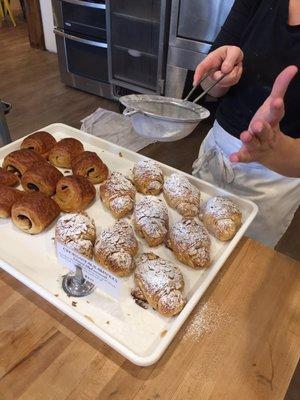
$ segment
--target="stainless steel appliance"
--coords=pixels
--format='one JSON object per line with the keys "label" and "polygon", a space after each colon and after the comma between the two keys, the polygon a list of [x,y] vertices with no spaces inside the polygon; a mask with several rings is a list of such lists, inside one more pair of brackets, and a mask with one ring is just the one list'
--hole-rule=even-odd
{"label": "stainless steel appliance", "polygon": [[181,98],[188,70],[195,70],[196,66],[205,58],[211,46],[227,16],[235,0],[173,0],[172,5],[170,29],[170,34],[167,65],[166,95]]}
{"label": "stainless steel appliance", "polygon": [[164,94],[164,86],[169,27],[170,10],[171,0],[107,0],[107,20],[109,51],[109,72],[110,82],[114,84],[116,88],[126,88],[133,91],[141,93],[153,93]]}
{"label": "stainless steel appliance", "polygon": [[52,0],[55,27],[54,31],[56,36],[59,64],[62,81],[68,85],[106,98],[113,98],[112,87],[109,82],[108,69],[108,59],[106,27],[106,7],[105,0]]}
{"label": "stainless steel appliance", "polygon": [[11,142],[11,139],[8,127],[5,116],[10,110],[12,106],[8,103],[4,102],[0,100],[0,147],[7,144]]}

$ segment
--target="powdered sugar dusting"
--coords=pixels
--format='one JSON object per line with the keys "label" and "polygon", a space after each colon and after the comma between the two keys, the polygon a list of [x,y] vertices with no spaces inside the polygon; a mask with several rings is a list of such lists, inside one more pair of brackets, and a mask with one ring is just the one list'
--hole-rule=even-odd
{"label": "powdered sugar dusting", "polygon": [[192,185],[186,177],[176,173],[174,173],[166,179],[164,184],[163,189],[164,194],[167,201],[170,206],[176,208],[178,212],[184,216],[189,216],[189,217],[198,215],[200,210],[200,191],[196,187]]}
{"label": "powdered sugar dusting", "polygon": [[164,238],[167,232],[168,220],[168,212],[166,207],[162,200],[159,199],[154,196],[145,196],[136,204],[134,212],[134,218],[137,228],[143,231],[148,235],[154,238],[160,237]]}
{"label": "powdered sugar dusting", "polygon": [[190,183],[188,179],[184,176],[180,175],[176,173],[174,173],[167,178],[164,184],[164,190],[171,194],[173,196],[178,197],[187,196],[191,196],[196,198],[200,200],[200,193],[198,189]]}
{"label": "powdered sugar dusting", "polygon": [[94,222],[86,213],[71,213],[63,216],[58,220],[55,231],[55,238],[60,242],[66,245],[71,248],[75,251],[88,257],[91,258],[93,253],[93,247],[96,236],[96,230]]}
{"label": "powdered sugar dusting", "polygon": [[219,196],[217,196],[209,199],[204,206],[204,212],[212,215],[217,219],[222,219],[231,218],[233,214],[241,215],[241,213],[236,204],[228,198]]}
{"label": "powdered sugar dusting", "polygon": [[184,247],[186,251],[192,247],[198,248],[199,246],[209,248],[211,241],[208,233],[204,226],[198,221],[194,219],[183,219],[174,224],[170,230],[170,237],[172,241],[179,243]]}
{"label": "powdered sugar dusting", "polygon": [[100,258],[109,264],[116,264],[121,269],[130,269],[133,262],[133,255],[136,254],[138,245],[131,226],[125,220],[121,220],[116,222],[113,226],[107,228],[102,231],[97,239],[95,246],[95,258]]}
{"label": "powdered sugar dusting", "polygon": [[[151,253],[144,253],[137,261],[137,267],[135,273],[136,276],[143,284],[144,289],[150,296],[159,298],[160,297],[167,296],[168,302],[168,306],[171,308],[175,307],[178,303],[179,297],[177,291],[182,291],[184,284],[183,277],[179,268],[174,264]],[[177,292],[172,294],[175,290]]]}
{"label": "powdered sugar dusting", "polygon": [[128,209],[128,212],[133,208],[136,191],[131,181],[122,174],[118,172],[113,172],[109,178],[101,187],[101,192],[103,197],[107,199],[110,204],[111,211],[121,212],[125,209]]}
{"label": "powdered sugar dusting", "polygon": [[157,163],[153,160],[142,160],[138,162],[134,165],[133,172],[133,179],[136,185],[141,188],[144,187],[143,191],[146,195],[149,191],[155,190],[154,191],[158,192],[162,189],[163,183],[163,174]]}
{"label": "powdered sugar dusting", "polygon": [[65,242],[69,240],[75,240],[80,238],[83,239],[87,239],[91,240],[95,239],[96,231],[95,225],[93,220],[89,218],[89,216],[85,213],[70,213],[61,217],[58,221],[56,227],[56,234],[61,241]]}

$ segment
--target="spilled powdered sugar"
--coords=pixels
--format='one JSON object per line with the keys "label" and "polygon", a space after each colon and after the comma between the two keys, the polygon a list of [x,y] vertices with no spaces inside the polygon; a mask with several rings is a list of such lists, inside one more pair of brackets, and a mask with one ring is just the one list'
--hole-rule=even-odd
{"label": "spilled powdered sugar", "polygon": [[145,196],[137,203],[135,207],[134,214],[135,223],[138,227],[146,232],[149,236],[156,237],[167,234],[168,218],[168,213],[167,208],[163,202],[163,201],[154,196]]}
{"label": "spilled powdered sugar", "polygon": [[188,322],[187,326],[183,332],[182,340],[192,340],[197,342],[201,339],[204,334],[213,332],[219,329],[224,328],[225,325],[232,322],[231,318],[228,314],[222,313],[215,303],[212,300],[200,305],[196,313],[192,317]]}
{"label": "spilled powdered sugar", "polygon": [[232,218],[232,215],[237,214],[241,215],[241,213],[236,204],[228,198],[219,196],[211,198],[206,202],[206,203],[203,208],[203,212],[206,213],[213,215],[214,217],[218,219],[227,218]]}

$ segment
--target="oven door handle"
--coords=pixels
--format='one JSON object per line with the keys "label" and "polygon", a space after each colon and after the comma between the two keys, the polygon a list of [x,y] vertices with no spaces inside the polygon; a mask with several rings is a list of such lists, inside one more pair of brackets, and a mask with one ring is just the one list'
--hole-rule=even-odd
{"label": "oven door handle", "polygon": [[64,38],[75,41],[85,44],[97,47],[106,48],[108,47],[106,42],[99,42],[85,39],[72,35],[66,33],[60,30],[55,28],[54,31],[54,33]]}
{"label": "oven door handle", "polygon": [[101,9],[105,10],[106,9],[106,5],[105,4],[93,3],[87,1],[77,0],[62,0],[60,1],[76,5],[88,7],[93,8]]}

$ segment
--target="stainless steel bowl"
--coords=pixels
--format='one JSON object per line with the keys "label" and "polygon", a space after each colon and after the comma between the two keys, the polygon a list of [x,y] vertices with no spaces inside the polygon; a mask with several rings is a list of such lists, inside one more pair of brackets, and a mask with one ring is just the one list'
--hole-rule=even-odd
{"label": "stainless steel bowl", "polygon": [[128,95],[120,98],[120,101],[126,108],[122,114],[131,118],[134,130],[141,136],[158,141],[167,142],[179,140],[187,136],[193,131],[200,121],[206,118],[210,115],[209,111],[203,107],[194,103],[188,101],[155,95]]}

